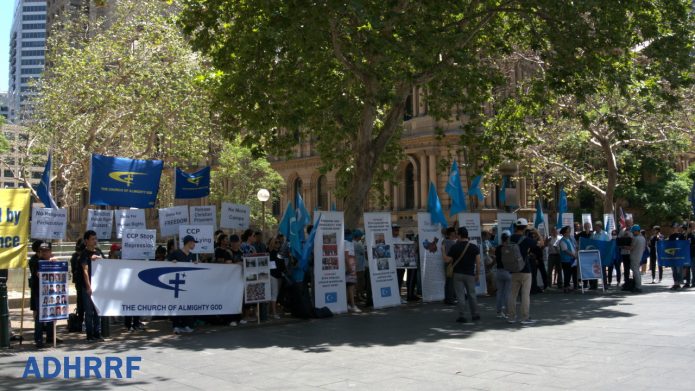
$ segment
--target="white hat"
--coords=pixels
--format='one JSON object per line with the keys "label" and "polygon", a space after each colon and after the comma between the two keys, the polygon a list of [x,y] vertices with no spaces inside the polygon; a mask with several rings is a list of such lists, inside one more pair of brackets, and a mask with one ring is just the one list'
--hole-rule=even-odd
{"label": "white hat", "polygon": [[518,218],[516,221],[515,225],[518,226],[528,226],[528,222],[527,219],[523,218]]}
{"label": "white hat", "polygon": [[502,235],[511,236],[511,234],[510,230],[504,230],[503,232],[502,230]]}

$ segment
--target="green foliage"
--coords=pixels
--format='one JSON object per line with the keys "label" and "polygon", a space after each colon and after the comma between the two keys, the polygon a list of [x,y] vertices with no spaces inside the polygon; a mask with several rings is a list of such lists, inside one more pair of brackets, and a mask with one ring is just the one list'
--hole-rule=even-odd
{"label": "green foliage", "polygon": [[690,215],[692,209],[688,199],[691,189],[693,183],[686,173],[677,174],[671,169],[669,169],[659,175],[657,181],[652,183],[646,183],[642,180],[634,187],[629,189],[626,195],[630,203],[631,207],[642,209],[644,213],[641,218],[641,223],[650,225],[668,223],[672,221],[681,221],[685,218]]}
{"label": "green foliage", "polygon": [[[47,62],[50,66],[38,85],[39,93],[33,103],[35,119],[31,124],[31,133],[39,137],[44,146],[52,145],[54,149],[54,171],[63,187],[58,195],[64,206],[75,205],[77,193],[87,186],[90,153],[150,159],[162,159],[167,166],[194,166],[206,163],[215,125],[210,96],[197,80],[206,71],[199,56],[193,53],[173,19],[177,8],[158,0],[123,0],[117,2],[114,14],[108,25],[89,25],[85,18],[65,23],[52,32],[48,45]],[[172,195],[168,193],[159,197],[164,205]]]}
{"label": "green foliage", "polygon": [[[387,148],[397,148],[406,99],[416,86],[426,87],[428,114],[437,119],[459,118],[465,123],[462,143],[483,166],[477,170],[486,171],[504,159],[508,146],[533,142],[517,126],[527,113],[537,112],[547,100],[531,93],[529,100],[499,99],[511,96],[500,91],[519,78],[509,70],[522,69],[543,88],[532,83],[529,91],[536,93],[549,90],[582,98],[597,93],[596,78],[621,91],[634,80],[640,81],[645,89],[655,89],[668,96],[657,79],[672,87],[682,85],[692,44],[689,2],[684,0],[586,1],[529,0],[519,1],[463,1],[445,0],[424,2],[368,0],[345,2],[320,1],[306,4],[286,1],[182,0],[184,7],[180,21],[195,48],[209,56],[218,72],[210,73],[218,88],[218,104],[231,131],[244,134],[244,143],[261,151],[285,156],[299,140],[311,140],[321,155],[324,171],[337,170],[339,189],[352,207],[347,220],[354,219],[376,178],[373,174],[389,167]],[[650,45],[641,52],[644,66],[632,69],[633,47],[649,41]],[[501,114],[494,127],[490,120],[489,103]],[[483,124],[490,125],[480,138]]]}
{"label": "green foliage", "polygon": [[257,227],[261,227],[262,217],[262,204],[257,198],[257,192],[262,188],[269,189],[272,198],[266,203],[266,227],[270,227],[277,223],[272,214],[272,201],[278,198],[281,188],[284,184],[282,177],[272,168],[267,160],[262,158],[257,158],[252,154],[252,149],[242,145],[239,137],[223,142],[218,157],[218,163],[211,172],[211,189],[210,200],[214,202],[228,201],[239,204],[249,205],[251,209],[251,224]]}

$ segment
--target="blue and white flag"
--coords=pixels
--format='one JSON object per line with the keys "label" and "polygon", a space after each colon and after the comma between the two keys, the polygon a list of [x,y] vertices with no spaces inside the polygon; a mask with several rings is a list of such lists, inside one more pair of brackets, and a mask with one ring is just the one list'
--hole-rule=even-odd
{"label": "blue and white flag", "polygon": [[605,267],[613,265],[614,261],[614,256],[616,245],[616,240],[604,241],[591,239],[583,237],[579,239],[579,250],[598,250],[600,254],[601,258],[601,264]]}
{"label": "blue and white flag", "polygon": [[51,181],[52,159],[51,153],[49,151],[48,159],[46,163],[44,171],[42,175],[41,180],[36,189],[37,194],[42,203],[48,208],[57,209],[58,207],[52,196],[50,189]]}
{"label": "blue and white flag", "polygon": [[193,173],[188,173],[176,167],[175,182],[175,199],[187,199],[202,198],[208,196],[210,192],[210,168],[209,166]]}
{"label": "blue and white flag", "polygon": [[118,157],[111,157],[93,154],[91,161],[90,186],[90,205],[104,205],[143,208],[149,208],[154,207],[157,197],[163,164],[162,160],[141,160]]}
{"label": "blue and white flag", "polygon": [[311,221],[311,216],[306,208],[301,196],[298,192],[295,197],[295,205],[294,218],[290,224],[290,246],[292,254],[296,259],[301,259],[303,247],[303,243],[305,238],[304,233],[304,229]]}
{"label": "blue and white flag", "polygon": [[559,192],[558,209],[558,216],[557,227],[562,227],[562,214],[567,212],[567,195],[563,188],[561,188]]}
{"label": "blue and white flag", "polygon": [[468,193],[471,196],[477,196],[478,199],[481,203],[484,199],[484,196],[481,190],[480,186],[482,179],[482,175],[477,175],[479,176],[474,177],[471,183]]}
{"label": "blue and white flag", "polygon": [[467,207],[465,199],[465,195],[461,183],[461,178],[457,162],[454,159],[451,169],[448,182],[446,186],[445,190],[450,197],[452,202],[450,210],[450,217],[458,213],[466,211]]}
{"label": "blue and white flag", "polygon": [[[544,224],[544,219],[541,202],[540,199],[537,199],[536,204],[536,210],[534,223],[534,227],[537,228],[541,225]],[[546,231],[548,230],[548,227],[545,227]]]}
{"label": "blue and white flag", "polygon": [[506,195],[507,181],[507,177],[503,175],[502,179],[502,183],[501,188],[499,194],[499,203],[501,207],[504,207],[506,203]]}
{"label": "blue and white flag", "polygon": [[442,225],[442,227],[447,227],[448,223],[442,209],[440,201],[434,183],[430,181],[427,210],[430,213],[432,225],[438,223]]}
{"label": "blue and white flag", "polygon": [[686,240],[662,240],[657,242],[657,252],[659,265],[667,267],[675,267],[690,266],[691,262],[690,255],[690,241]]}
{"label": "blue and white flag", "polygon": [[294,210],[292,202],[288,202],[287,206],[279,224],[278,231],[281,233],[289,240],[290,235],[290,231],[292,219],[294,215]]}

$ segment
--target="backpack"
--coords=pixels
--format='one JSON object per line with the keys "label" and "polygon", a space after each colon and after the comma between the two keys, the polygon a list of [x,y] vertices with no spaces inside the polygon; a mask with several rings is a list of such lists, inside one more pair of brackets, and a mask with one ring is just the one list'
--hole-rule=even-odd
{"label": "backpack", "polygon": [[525,265],[525,261],[520,251],[519,243],[524,240],[523,236],[518,243],[514,243],[510,242],[501,245],[501,260],[505,270],[514,273],[519,272],[523,269]]}

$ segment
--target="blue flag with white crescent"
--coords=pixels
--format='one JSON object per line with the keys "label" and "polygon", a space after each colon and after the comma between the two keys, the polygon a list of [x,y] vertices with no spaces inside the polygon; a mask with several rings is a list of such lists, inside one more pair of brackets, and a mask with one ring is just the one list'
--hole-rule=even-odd
{"label": "blue flag with white crescent", "polygon": [[293,256],[297,259],[301,259],[302,249],[302,244],[304,240],[304,229],[306,225],[310,223],[311,219],[310,215],[306,207],[300,194],[296,192],[295,201],[295,208],[293,221],[290,224],[290,246]]}
{"label": "blue flag with white crescent", "polygon": [[193,173],[188,173],[176,167],[175,182],[175,199],[187,199],[202,198],[208,196],[210,192],[210,168],[209,166]]}
{"label": "blue flag with white crescent", "polygon": [[616,240],[604,241],[591,239],[583,237],[579,239],[579,250],[599,250],[601,258],[601,264],[605,267],[610,266],[614,264],[614,256],[616,245]]}
{"label": "blue flag with white crescent", "polygon": [[143,208],[151,208],[155,206],[163,165],[162,160],[142,160],[119,157],[111,157],[93,154],[91,161],[90,186],[90,205],[104,205]]}
{"label": "blue flag with white crescent", "polygon": [[302,251],[301,258],[299,263],[299,267],[306,272],[308,266],[308,262],[313,249],[316,233],[320,224],[321,218],[320,213],[316,223],[312,228],[311,232],[310,232],[308,237],[303,246]]}
{"label": "blue flag with white crescent", "polygon": [[278,231],[281,233],[289,240],[290,236],[290,225],[294,214],[294,210],[292,202],[288,202],[287,206],[279,224]]}
{"label": "blue flag with white crescent", "polygon": [[502,183],[501,188],[499,194],[499,200],[500,206],[504,206],[506,203],[506,195],[507,181],[507,177],[503,175],[502,179]]}
{"label": "blue flag with white crescent", "polygon": [[686,240],[662,240],[657,242],[657,253],[659,265],[667,267],[677,267],[688,266],[691,264],[690,251],[690,241]]}
{"label": "blue flag with white crescent", "polygon": [[462,187],[460,174],[457,162],[454,159],[451,169],[448,181],[445,190],[450,197],[452,202],[450,210],[450,217],[456,214],[467,210],[467,207],[465,199],[465,195]]}
{"label": "blue flag with white crescent", "polygon": [[562,225],[562,214],[567,212],[567,195],[563,188],[561,188],[559,193],[558,208],[558,216],[557,227],[561,227]]}
{"label": "blue flag with white crescent", "polygon": [[477,175],[479,176],[474,177],[471,183],[468,193],[471,196],[477,196],[478,200],[482,202],[484,200],[484,196],[481,190],[480,185],[482,179],[482,175]]}
{"label": "blue flag with white crescent", "polygon": [[427,209],[430,214],[432,224],[440,223],[443,227],[447,227],[448,223],[442,209],[440,201],[434,183],[430,182],[428,198],[428,202]]}
{"label": "blue flag with white crescent", "polygon": [[51,208],[56,209],[58,208],[52,196],[50,189],[51,181],[52,159],[51,153],[49,151],[48,159],[46,163],[44,171],[42,175],[41,180],[39,184],[36,189],[37,194],[39,198],[46,208]]}
{"label": "blue flag with white crescent", "polygon": [[[541,202],[540,199],[537,199],[536,204],[536,211],[535,216],[534,227],[537,228],[542,224],[544,224],[544,220]],[[545,227],[546,231],[548,230],[548,227]]]}

